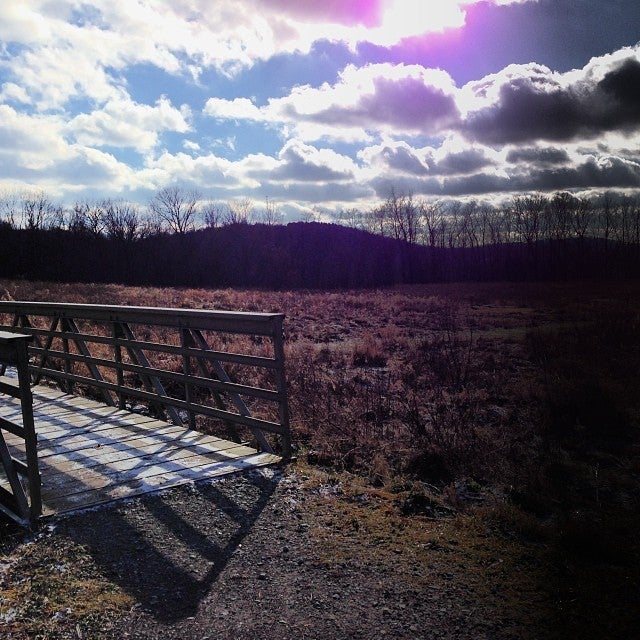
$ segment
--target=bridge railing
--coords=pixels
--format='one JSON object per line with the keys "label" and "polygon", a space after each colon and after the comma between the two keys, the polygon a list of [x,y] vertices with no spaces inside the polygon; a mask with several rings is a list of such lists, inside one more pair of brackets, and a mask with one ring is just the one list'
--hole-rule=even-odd
{"label": "bridge railing", "polygon": [[10,331],[33,336],[28,349],[31,384],[52,381],[66,392],[84,394],[121,408],[150,414],[170,422],[208,433],[217,433],[238,442],[249,442],[259,450],[290,457],[291,443],[284,357],[283,314],[238,312],[84,304],[0,301],[0,331]]}
{"label": "bridge railing", "polygon": [[[0,418],[0,470],[6,479],[5,486],[0,486],[0,511],[22,524],[28,525],[36,521],[41,513],[41,486],[37,457],[37,442],[34,424],[31,388],[29,379],[27,345],[30,339],[29,335],[0,331],[0,365],[4,368],[9,365],[15,369],[18,381],[0,381],[0,394],[19,401],[18,411],[19,419]],[[14,450],[10,450],[4,434],[9,433],[16,437],[13,440]]]}

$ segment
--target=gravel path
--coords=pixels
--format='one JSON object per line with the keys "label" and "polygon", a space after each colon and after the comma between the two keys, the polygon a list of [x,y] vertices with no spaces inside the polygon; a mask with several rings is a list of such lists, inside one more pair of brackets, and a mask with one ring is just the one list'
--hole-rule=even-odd
{"label": "gravel path", "polygon": [[[81,615],[83,590],[66,610],[52,614],[44,626],[24,626],[24,617],[42,615],[52,595],[38,601],[29,614],[20,614],[9,628],[8,638],[172,639],[286,639],[461,638],[485,639],[551,637],[549,607],[536,568],[538,549],[517,547],[515,555],[504,546],[497,552],[485,533],[466,527],[457,533],[453,519],[404,518],[374,491],[354,494],[343,491],[336,479],[325,482],[288,472],[263,470],[169,491],[63,519],[32,544],[30,564],[13,569],[37,576],[44,563],[51,567],[60,557],[62,589],[68,590],[99,575],[110,589],[127,596],[127,607],[95,607],[90,615]],[[73,557],[79,558],[74,569],[64,565]],[[94,597],[106,598],[101,582]],[[49,575],[47,590],[58,577]],[[43,588],[33,586],[29,597]]]}

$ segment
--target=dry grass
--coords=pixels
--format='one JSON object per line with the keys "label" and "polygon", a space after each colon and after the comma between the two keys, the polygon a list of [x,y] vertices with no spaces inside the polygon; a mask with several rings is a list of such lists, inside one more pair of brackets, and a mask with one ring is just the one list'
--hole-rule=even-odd
{"label": "dry grass", "polygon": [[513,559],[492,568],[497,577],[517,568],[516,548],[533,544],[546,597],[563,616],[565,627],[576,637],[588,637],[580,617],[591,611],[592,623],[607,637],[608,608],[619,612],[613,630],[631,628],[640,571],[640,551],[636,533],[640,524],[639,456],[640,402],[640,283],[506,284],[415,286],[380,291],[308,292],[222,291],[130,288],[112,285],[57,285],[14,281],[1,284],[6,295],[19,299],[284,312],[286,316],[286,347],[293,434],[300,460],[325,476],[328,488],[342,482],[341,515],[330,528],[332,539],[348,526],[368,527],[374,535],[396,535],[399,548],[409,545],[407,518],[437,518],[444,535],[466,539],[474,572],[483,566],[482,531],[493,531],[503,540],[514,540]]}

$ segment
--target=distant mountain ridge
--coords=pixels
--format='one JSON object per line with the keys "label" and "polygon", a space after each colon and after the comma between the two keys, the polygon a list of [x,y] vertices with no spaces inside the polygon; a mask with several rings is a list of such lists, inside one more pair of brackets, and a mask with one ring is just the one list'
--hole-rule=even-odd
{"label": "distant mountain ridge", "polygon": [[605,276],[640,276],[640,256],[638,246],[588,238],[465,247],[426,247],[335,224],[312,222],[297,222],[286,225],[238,224],[197,230],[182,234],[161,234],[127,241],[62,229],[30,229],[0,228],[0,276],[5,277],[22,277],[35,280],[116,282],[141,285],[262,288],[277,289],[304,288],[329,289],[364,288],[426,282],[484,280],[563,279]]}

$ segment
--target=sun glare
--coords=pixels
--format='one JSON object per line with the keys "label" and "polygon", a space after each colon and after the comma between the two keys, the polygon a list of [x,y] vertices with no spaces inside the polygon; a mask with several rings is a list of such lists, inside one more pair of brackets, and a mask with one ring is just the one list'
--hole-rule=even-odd
{"label": "sun glare", "polygon": [[442,31],[448,28],[457,28],[463,26],[465,19],[465,12],[460,8],[464,1],[454,0],[431,0],[427,2],[423,0],[391,0],[383,14],[379,29],[385,40],[389,42],[397,42],[404,38],[421,35],[425,33]]}

